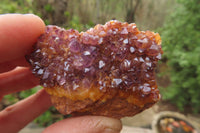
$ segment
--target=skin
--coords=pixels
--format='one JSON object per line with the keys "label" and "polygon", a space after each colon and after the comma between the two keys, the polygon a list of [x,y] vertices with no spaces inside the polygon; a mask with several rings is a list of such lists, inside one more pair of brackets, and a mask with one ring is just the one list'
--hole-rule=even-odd
{"label": "skin", "polygon": [[[27,15],[15,14],[8,14],[4,15],[0,15],[0,101],[5,95],[24,90],[29,89],[39,84],[38,80],[34,77],[29,69],[29,65],[26,61],[24,57],[25,55],[30,53],[33,45],[37,40],[38,37],[44,32],[45,26],[44,22],[40,18],[36,16],[31,14]],[[7,133],[17,133],[25,126],[37,117],[48,109],[53,104],[51,104],[49,95],[42,89],[35,94],[5,109],[0,112],[0,131]],[[120,120],[99,116],[82,116],[80,117],[75,117],[66,119],[53,124],[45,129],[42,133],[81,133],[79,132],[88,133],[119,133],[122,127]]]}

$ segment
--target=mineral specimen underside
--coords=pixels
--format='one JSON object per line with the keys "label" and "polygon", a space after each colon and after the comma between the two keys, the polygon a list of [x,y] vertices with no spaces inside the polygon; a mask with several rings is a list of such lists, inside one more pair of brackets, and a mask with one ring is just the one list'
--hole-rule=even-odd
{"label": "mineral specimen underside", "polygon": [[36,44],[32,53],[27,57],[32,66],[32,70],[35,75],[40,78],[41,84],[51,96],[52,101],[56,108],[63,114],[84,114],[109,116],[119,118],[126,116],[132,116],[151,106],[159,100],[159,91],[156,83],[154,70],[158,61],[161,57],[162,52],[161,47],[161,40],[159,34],[148,31],[144,32],[138,30],[135,24],[122,23],[118,21],[112,20],[103,25],[97,25],[85,32],[80,33],[74,29],[67,30],[54,26],[47,26],[45,33],[41,35]]}

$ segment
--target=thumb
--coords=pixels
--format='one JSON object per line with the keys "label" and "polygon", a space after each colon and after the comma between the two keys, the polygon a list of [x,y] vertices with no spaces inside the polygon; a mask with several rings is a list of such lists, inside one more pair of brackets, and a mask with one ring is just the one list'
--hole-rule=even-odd
{"label": "thumb", "polygon": [[75,117],[66,119],[58,122],[46,128],[43,132],[44,133],[120,133],[122,126],[121,121],[117,119],[100,116],[83,116],[79,117]]}

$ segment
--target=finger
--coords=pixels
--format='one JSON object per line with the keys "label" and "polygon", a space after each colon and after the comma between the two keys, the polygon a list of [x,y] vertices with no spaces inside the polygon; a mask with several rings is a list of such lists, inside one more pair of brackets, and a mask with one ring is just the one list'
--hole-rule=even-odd
{"label": "finger", "polygon": [[37,40],[38,37],[44,32],[45,26],[44,22],[38,17],[34,15],[9,14],[5,14],[7,15],[0,15],[0,59],[0,63],[16,59],[22,57],[27,54],[31,50],[32,46]]}
{"label": "finger", "polygon": [[12,70],[18,66],[23,67],[29,67],[30,66],[28,62],[26,61],[25,57],[24,57],[10,61],[4,62],[5,63],[0,63],[0,73],[7,72],[11,70]]}
{"label": "finger", "polygon": [[16,133],[20,130],[26,125],[37,117],[45,111],[51,106],[51,104],[49,96],[44,90],[40,90],[40,91],[33,95],[13,105],[8,107],[2,111],[0,113],[0,131],[3,133]]}
{"label": "finger", "polygon": [[52,125],[45,129],[43,133],[120,133],[122,126],[121,121],[117,119],[100,116],[83,116],[81,117],[69,118],[58,122]]}
{"label": "finger", "polygon": [[1,96],[16,92],[23,90],[29,89],[37,85],[38,85],[39,82],[37,78],[33,75],[29,69],[30,68],[24,68],[20,67],[6,73],[0,74],[0,96]]}

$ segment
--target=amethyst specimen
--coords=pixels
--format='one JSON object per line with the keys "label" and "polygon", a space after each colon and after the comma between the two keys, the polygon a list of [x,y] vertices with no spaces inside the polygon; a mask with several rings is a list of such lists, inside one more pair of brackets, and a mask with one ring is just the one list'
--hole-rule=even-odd
{"label": "amethyst specimen", "polygon": [[67,30],[54,26],[47,26],[44,34],[40,36],[36,44],[32,53],[28,58],[29,61],[32,66],[32,70],[35,75],[40,78],[41,84],[51,96],[52,102],[59,111],[64,114],[86,114],[110,116],[120,118],[124,116],[129,116],[134,115],[151,106],[158,101],[160,97],[155,78],[154,70],[159,59],[160,61],[162,52],[161,47],[161,40],[159,34],[148,31],[144,32],[138,30],[135,24],[122,23],[118,21],[112,20],[103,25],[97,25],[85,32],[80,33],[74,29]]}

